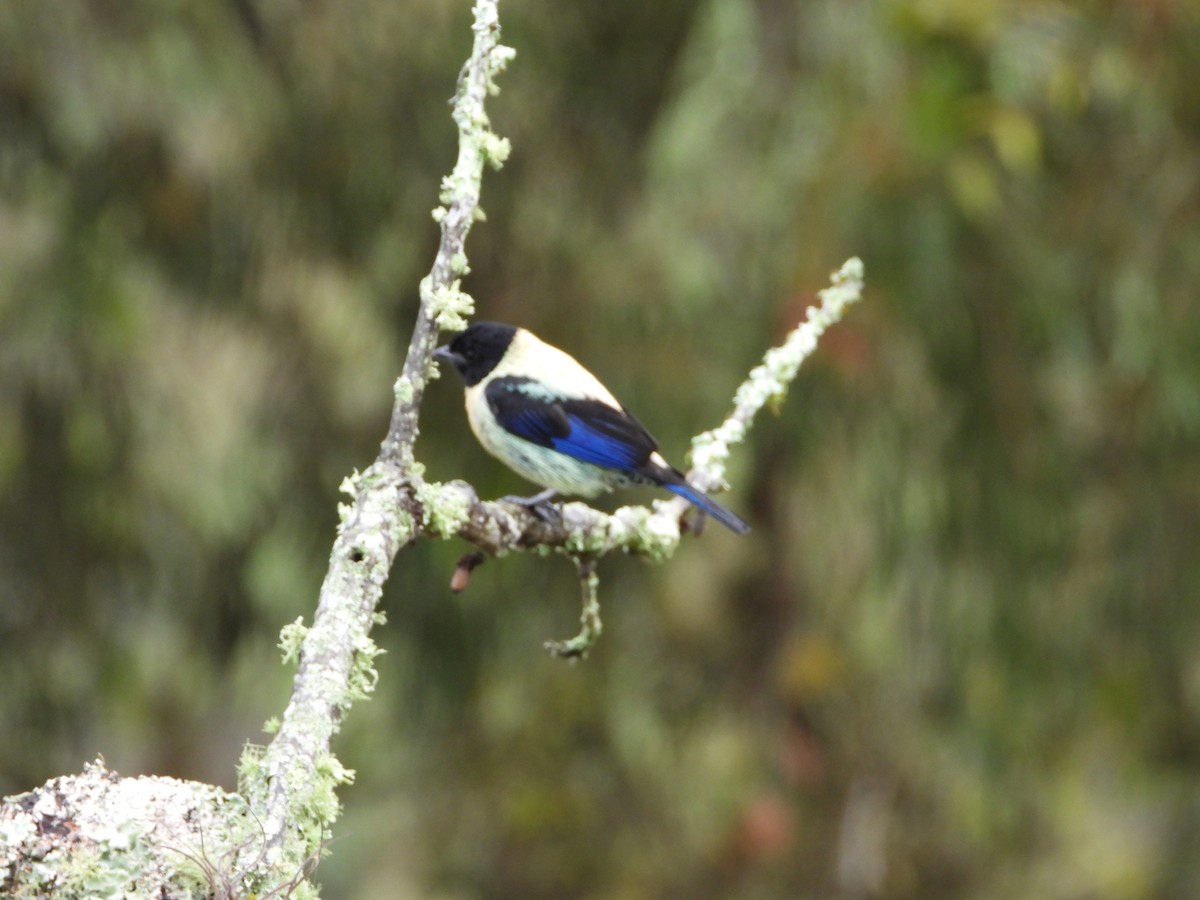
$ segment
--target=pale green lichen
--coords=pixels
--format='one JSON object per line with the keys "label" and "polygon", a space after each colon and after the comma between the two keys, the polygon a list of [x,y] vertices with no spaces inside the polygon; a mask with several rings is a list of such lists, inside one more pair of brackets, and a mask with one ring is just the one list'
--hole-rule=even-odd
{"label": "pale green lichen", "polygon": [[267,775],[264,764],[266,747],[262,745],[246,742],[243,746],[236,769],[238,782],[238,793],[251,802],[265,790]]}
{"label": "pale green lichen", "polygon": [[15,817],[0,820],[0,846],[7,848],[21,845],[25,840],[36,838],[38,831],[37,825],[32,817]]}
{"label": "pale green lichen", "polygon": [[407,405],[412,403],[414,396],[414,387],[410,379],[406,376],[401,375],[394,384],[394,397],[396,402],[403,405]]}
{"label": "pale green lichen", "polygon": [[592,552],[604,546],[607,538],[598,530],[579,528],[569,530],[562,546],[564,552],[571,555]]}
{"label": "pale green lichen", "polygon": [[354,783],[356,775],[355,770],[345,767],[333,753],[327,751],[317,758],[313,775],[309,788],[305,811],[309,816],[323,827],[335,821],[340,811],[340,805],[337,795],[337,788]]}
{"label": "pale green lichen", "polygon": [[[422,306],[441,330],[456,332],[463,330],[474,311],[474,300],[461,290],[459,279],[471,271],[462,244],[472,223],[484,219],[478,200],[484,165],[499,169],[511,154],[511,143],[493,131],[484,106],[485,97],[499,92],[494,79],[515,56],[515,50],[493,42],[500,32],[495,4],[479,3],[475,5],[475,43],[472,55],[460,76],[453,104],[452,117],[459,130],[459,153],[452,172],[441,179],[438,206],[431,212],[442,231],[443,244],[434,272],[420,283]],[[446,285],[447,272],[456,279]],[[435,273],[440,283],[434,283]]]}
{"label": "pale green lichen", "polygon": [[[366,633],[361,604],[342,604],[340,575],[378,587],[387,576],[386,568],[396,546],[410,539],[418,524],[403,505],[410,490],[423,509],[424,527],[441,537],[456,534],[468,522],[473,494],[460,487],[424,484],[419,466],[408,469],[400,482],[392,467],[380,465],[346,478],[341,489],[355,500],[339,506],[342,530],[331,579],[332,595],[322,594],[322,610],[311,630],[300,619],[282,629],[279,644],[286,662],[296,662],[303,648],[307,682],[298,685],[283,721],[267,723],[279,732],[269,749],[247,744],[239,764],[239,783],[257,815],[265,843],[260,862],[303,870],[329,837],[329,827],[339,814],[337,789],[355,776],[327,748],[341,721],[330,710],[341,712],[373,691],[379,678],[374,662],[381,651]],[[492,131],[484,107],[484,98],[497,90],[494,80],[516,53],[500,44],[496,3],[480,0],[475,4],[474,49],[459,81],[452,117],[460,129],[458,158],[451,174],[441,180],[441,205],[431,213],[442,230],[442,243],[434,269],[419,285],[422,310],[441,331],[461,331],[476,305],[460,284],[470,269],[462,244],[472,223],[484,219],[478,202],[483,165],[500,166],[511,152],[509,142]],[[395,402],[401,407],[416,402],[422,382],[401,377],[394,385]],[[293,896],[315,896],[315,890],[304,884]],[[348,639],[353,659],[344,658]]]}
{"label": "pale green lichen", "polygon": [[[449,206],[461,195],[461,187],[457,177],[457,169],[456,172],[443,177],[440,183],[439,196],[440,203]],[[448,210],[439,224],[444,224],[444,218],[449,215]]]}
{"label": "pale green lichen", "polygon": [[379,674],[374,665],[375,658],[387,652],[376,644],[370,636],[365,634],[360,636],[356,642],[353,663],[349,674],[346,695],[348,701],[364,700],[373,692],[378,682]]}
{"label": "pale green lichen", "polygon": [[[0,820],[7,822],[0,837],[0,870],[9,874],[5,896],[30,897],[200,898],[226,890],[221,896],[245,896],[246,874],[234,864],[240,849],[260,833],[250,826],[246,802],[209,785],[158,777],[121,778],[98,761],[88,764],[82,774],[58,778],[20,798],[5,798]],[[40,832],[35,821],[71,821],[70,833]]]}
{"label": "pale green lichen", "polygon": [[405,543],[414,532],[415,526],[411,515],[405,509],[399,509],[396,514],[396,525],[399,535],[399,539],[398,543]]}
{"label": "pale green lichen", "polygon": [[670,558],[677,549],[681,539],[679,524],[679,515],[672,501],[655,501],[655,510],[635,532],[635,538],[631,549],[655,563],[660,563]]}
{"label": "pale green lichen", "polygon": [[724,477],[726,462],[731,451],[731,444],[735,442],[736,429],[733,423],[726,423],[730,426],[724,430],[706,432],[694,438],[689,456],[690,465],[706,473],[707,477],[716,482],[720,482]]}
{"label": "pale green lichen", "polygon": [[603,630],[598,596],[599,580],[593,563],[585,564],[576,559],[580,572],[582,599],[579,634],[566,641],[549,641],[545,643],[545,648],[555,655],[567,658],[583,658],[600,638]]}
{"label": "pale green lichen", "polygon": [[568,503],[561,507],[562,522],[567,533],[561,551],[576,557],[603,553],[610,545],[610,536],[605,528],[586,525],[594,514],[591,508],[581,503]]}
{"label": "pale green lichen", "polygon": [[[331,836],[330,828],[341,810],[337,797],[337,788],[353,782],[356,772],[347,768],[329,751],[318,755],[311,766],[293,766],[286,769],[288,807],[282,812],[288,838],[281,846],[265,849],[247,848],[245,856],[260,855],[276,872],[301,873],[310,869]],[[243,750],[238,769],[240,791],[257,808],[261,808],[272,775],[267,766],[267,748],[247,744]],[[258,823],[260,834],[264,829],[271,831],[262,823]]]}
{"label": "pale green lichen", "polygon": [[503,72],[507,66],[518,54],[514,47],[498,44],[492,48],[488,58],[489,64],[489,70],[487,78],[487,91],[489,95],[495,95],[499,93],[499,89],[494,80],[495,76]]}
{"label": "pale green lichen", "polygon": [[495,170],[499,170],[507,160],[511,152],[511,144],[507,138],[501,137],[490,131],[483,136],[481,144],[481,151],[486,162]]}
{"label": "pale green lichen", "polygon": [[472,297],[460,289],[461,281],[457,278],[448,285],[433,286],[431,276],[427,276],[422,280],[420,290],[423,306],[433,318],[439,329],[457,332],[466,328],[467,318],[474,313],[474,301]]}
{"label": "pale green lichen", "polygon": [[454,537],[468,521],[470,513],[470,497],[466,492],[452,485],[431,482],[418,484],[416,491],[416,496],[424,511],[424,517],[427,531],[436,537]]}
{"label": "pale green lichen", "polygon": [[283,661],[285,665],[298,660],[301,647],[310,630],[303,622],[303,617],[298,617],[296,620],[284,626],[281,630],[278,646],[282,652]]}
{"label": "pale green lichen", "polygon": [[[678,521],[678,511],[671,508],[670,501],[656,501],[654,511],[644,506],[625,506],[608,515],[602,515],[584,503],[574,502],[561,505],[559,509],[564,536],[560,545],[536,544],[526,549],[535,554],[544,557],[557,553],[574,557],[600,557],[616,549],[643,556],[658,563],[670,557],[678,547],[681,537]],[[496,555],[501,557],[508,551],[497,524],[493,523],[494,514],[483,523],[496,529],[494,541],[483,542],[501,546]]]}
{"label": "pale green lichen", "polygon": [[[269,854],[268,861],[276,871],[284,873],[302,873],[310,869],[331,836],[330,827],[341,812],[336,790],[354,782],[355,771],[347,768],[329,751],[318,755],[311,767],[291,767],[287,772],[289,805],[284,815],[290,840]],[[244,748],[238,768],[239,786],[242,794],[260,806],[270,777],[266,764],[266,748],[248,744]],[[263,851],[249,846],[243,856],[252,858]],[[309,888],[312,893],[305,896],[317,897],[315,889]]]}
{"label": "pale green lichen", "polygon": [[782,345],[768,350],[761,364],[752,369],[747,379],[735,392],[733,413],[719,426],[693,438],[690,456],[691,464],[717,486],[723,482],[726,462],[732,447],[744,440],[753,417],[768,403],[780,401],[784,397],[802,362],[815,351],[819,338],[828,327],[840,320],[845,307],[860,298],[863,289],[864,269],[861,260],[856,257],[848,260],[831,277],[832,285],[819,292],[821,306],[808,308],[805,320],[792,331]]}
{"label": "pale green lichen", "polygon": [[343,478],[339,486],[339,491],[352,497],[356,497],[360,489],[360,480],[362,476],[357,469],[354,469],[351,474]]}

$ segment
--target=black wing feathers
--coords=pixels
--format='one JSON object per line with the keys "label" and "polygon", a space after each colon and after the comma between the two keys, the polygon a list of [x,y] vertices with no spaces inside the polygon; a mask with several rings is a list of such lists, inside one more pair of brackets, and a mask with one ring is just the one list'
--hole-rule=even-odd
{"label": "black wing feathers", "polygon": [[494,380],[487,386],[485,396],[498,423],[511,433],[540,446],[549,447],[574,458],[597,465],[627,471],[636,471],[647,464],[651,455],[658,449],[658,444],[641,423],[632,415],[598,400],[582,399],[561,399],[544,396],[546,390],[533,379],[506,376]]}

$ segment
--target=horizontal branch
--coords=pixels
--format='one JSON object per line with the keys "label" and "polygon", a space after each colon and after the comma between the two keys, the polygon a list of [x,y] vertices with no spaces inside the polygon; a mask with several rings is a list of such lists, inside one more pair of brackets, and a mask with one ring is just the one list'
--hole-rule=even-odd
{"label": "horizontal branch", "polygon": [[[548,521],[529,508],[502,502],[482,502],[470,485],[460,481],[439,484],[416,481],[408,494],[409,510],[423,532],[434,537],[461,537],[489,555],[498,556],[511,552],[553,548],[571,555],[599,558],[616,551],[661,560],[673,555],[682,534],[680,523],[691,507],[683,498],[654,501],[653,508],[627,505],[608,515],[581,502],[562,504],[557,518]],[[863,263],[853,257],[831,276],[831,286],[819,292],[820,304],[807,310],[806,317],[779,346],[769,350],[736,392],[733,409],[720,426],[693,438],[688,480],[707,491],[723,489],[727,461],[732,448],[746,439],[755,417],[768,402],[783,400],[803,361],[815,351],[819,337],[841,317],[847,305],[860,299],[864,283]]]}

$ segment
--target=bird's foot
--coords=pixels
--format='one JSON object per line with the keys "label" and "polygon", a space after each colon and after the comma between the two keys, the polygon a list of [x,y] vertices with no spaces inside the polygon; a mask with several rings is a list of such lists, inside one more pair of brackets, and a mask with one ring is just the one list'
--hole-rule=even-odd
{"label": "bird's foot", "polygon": [[537,494],[529,497],[510,495],[500,498],[500,502],[505,502],[528,509],[540,519],[548,524],[557,524],[562,518],[559,508],[550,502],[557,492],[552,489],[547,489]]}

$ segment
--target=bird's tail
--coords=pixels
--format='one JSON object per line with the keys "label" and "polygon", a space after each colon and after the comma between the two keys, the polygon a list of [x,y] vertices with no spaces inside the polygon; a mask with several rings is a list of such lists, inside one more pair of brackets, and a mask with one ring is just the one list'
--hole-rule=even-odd
{"label": "bird's tail", "polygon": [[661,481],[663,487],[682,497],[712,517],[738,535],[744,535],[750,531],[750,526],[742,519],[730,510],[709,497],[704,493],[690,484],[680,476],[678,480],[673,479]]}

